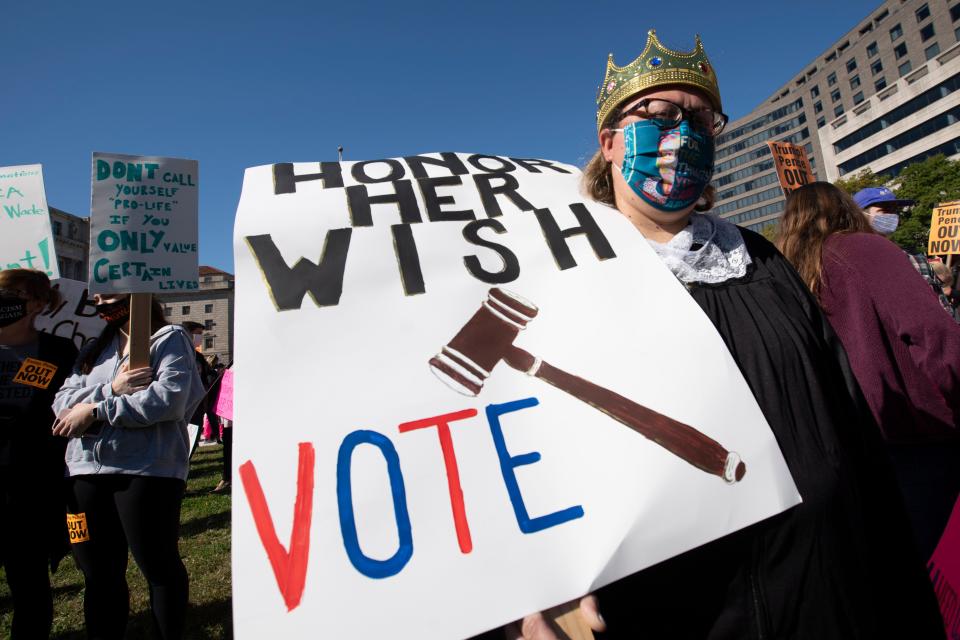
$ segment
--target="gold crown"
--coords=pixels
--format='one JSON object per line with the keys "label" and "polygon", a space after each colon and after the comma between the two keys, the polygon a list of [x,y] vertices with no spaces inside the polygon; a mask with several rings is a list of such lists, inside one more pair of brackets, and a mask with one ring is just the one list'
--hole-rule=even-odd
{"label": "gold crown", "polygon": [[625,67],[619,67],[614,63],[613,54],[609,54],[604,80],[598,91],[597,102],[597,123],[598,133],[606,117],[625,101],[638,92],[654,87],[666,85],[688,85],[704,90],[713,103],[715,109],[722,110],[720,94],[716,76],[703,48],[699,35],[696,36],[696,45],[693,51],[688,53],[679,52],[668,49],[657,39],[655,29],[650,29],[645,49],[635,60]]}

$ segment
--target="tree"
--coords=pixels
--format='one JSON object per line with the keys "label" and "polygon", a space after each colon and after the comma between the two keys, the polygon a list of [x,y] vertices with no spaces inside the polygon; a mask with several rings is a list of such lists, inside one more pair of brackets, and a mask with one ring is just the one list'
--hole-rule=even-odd
{"label": "tree", "polygon": [[881,174],[880,175],[874,174],[869,168],[847,178],[841,178],[834,182],[834,185],[851,195],[867,187],[878,187],[887,186],[890,181],[889,175]]}
{"label": "tree", "polygon": [[960,199],[960,162],[947,159],[944,155],[939,154],[917,163],[909,165],[898,176],[899,186],[896,190],[897,198],[916,200],[916,205],[901,217],[901,223],[891,239],[907,251],[915,253],[926,253],[932,210],[938,203]]}
{"label": "tree", "polygon": [[779,222],[775,220],[760,229],[760,234],[771,243],[776,244],[779,236]]}

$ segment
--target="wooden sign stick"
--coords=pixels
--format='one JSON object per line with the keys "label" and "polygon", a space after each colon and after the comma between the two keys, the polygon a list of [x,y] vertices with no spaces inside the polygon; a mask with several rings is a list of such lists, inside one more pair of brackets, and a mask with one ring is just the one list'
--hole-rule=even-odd
{"label": "wooden sign stick", "polygon": [[566,635],[569,640],[594,640],[594,636],[592,631],[580,613],[579,608],[579,601],[575,600],[552,608],[545,613],[545,617],[553,621]]}
{"label": "wooden sign stick", "polygon": [[151,315],[152,293],[132,293],[130,299],[129,340],[129,369],[143,368],[150,365],[149,354],[151,331]]}

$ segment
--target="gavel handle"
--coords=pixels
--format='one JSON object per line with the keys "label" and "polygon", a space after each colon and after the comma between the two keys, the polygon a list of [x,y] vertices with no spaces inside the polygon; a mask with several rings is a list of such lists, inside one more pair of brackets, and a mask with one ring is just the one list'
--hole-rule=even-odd
{"label": "gavel handle", "polygon": [[513,368],[543,380],[605,413],[703,471],[716,475],[731,483],[739,481],[745,475],[746,467],[737,454],[728,451],[719,443],[690,426],[643,406],[610,390],[568,373],[543,361],[539,361],[523,349],[512,346],[505,356],[504,361]]}
{"label": "gavel handle", "polygon": [[553,621],[555,625],[561,629],[566,636],[563,640],[594,640],[594,634],[584,619],[580,612],[579,606],[577,601],[572,601],[552,608],[543,613],[546,618]]}

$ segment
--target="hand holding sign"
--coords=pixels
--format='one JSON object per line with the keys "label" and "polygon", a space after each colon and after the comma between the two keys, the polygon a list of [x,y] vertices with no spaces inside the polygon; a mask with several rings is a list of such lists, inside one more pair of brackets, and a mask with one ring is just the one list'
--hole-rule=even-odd
{"label": "hand holding sign", "polygon": [[114,395],[129,395],[148,388],[153,379],[153,370],[149,367],[143,367],[130,370],[129,366],[129,362],[122,365],[120,370],[111,384]]}

